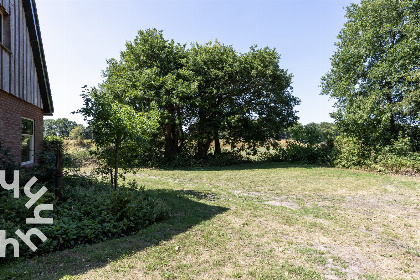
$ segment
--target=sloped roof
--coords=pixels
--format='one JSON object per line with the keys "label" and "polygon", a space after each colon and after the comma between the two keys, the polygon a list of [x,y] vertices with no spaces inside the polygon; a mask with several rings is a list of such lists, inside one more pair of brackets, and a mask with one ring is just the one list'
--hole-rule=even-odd
{"label": "sloped roof", "polygon": [[43,106],[44,115],[52,115],[54,112],[52,97],[47,69],[42,41],[41,33],[39,24],[37,12],[36,5],[34,0],[22,0],[22,2],[25,14],[27,26],[29,31],[30,41],[34,58],[35,64],[41,95]]}

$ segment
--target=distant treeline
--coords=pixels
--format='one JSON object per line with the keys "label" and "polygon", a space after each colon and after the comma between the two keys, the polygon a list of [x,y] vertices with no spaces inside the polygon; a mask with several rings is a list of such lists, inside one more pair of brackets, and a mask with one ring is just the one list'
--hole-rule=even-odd
{"label": "distant treeline", "polygon": [[57,119],[48,119],[44,120],[44,136],[48,137],[51,136],[56,136],[61,138],[72,139],[78,140],[81,136],[84,139],[93,139],[92,131],[91,127],[82,125],[70,120],[66,118],[59,118]]}

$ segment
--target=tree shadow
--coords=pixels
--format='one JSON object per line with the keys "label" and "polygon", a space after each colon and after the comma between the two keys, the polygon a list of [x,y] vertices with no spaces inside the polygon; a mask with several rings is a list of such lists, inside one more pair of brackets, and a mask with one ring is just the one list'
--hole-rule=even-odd
{"label": "tree shadow", "polygon": [[278,162],[261,161],[259,162],[246,162],[233,165],[224,166],[220,167],[204,167],[200,166],[194,167],[165,168],[160,168],[161,170],[174,171],[237,171],[263,169],[276,169],[280,168],[284,169],[291,168],[302,168],[306,169],[325,168],[331,168],[325,165],[311,164],[298,163]]}
{"label": "tree shadow", "polygon": [[0,265],[0,279],[37,279],[41,280],[45,279],[52,280],[60,279],[65,276],[72,276],[85,273],[91,270],[103,267],[114,261],[134,254],[173,238],[175,236],[186,231],[204,221],[209,220],[218,215],[226,212],[228,208],[210,205],[206,203],[218,199],[216,195],[212,193],[187,190],[171,190],[162,189],[158,190],[147,190],[165,201],[171,209],[169,218],[164,221],[154,224],[141,230],[136,234],[103,242],[90,245],[82,245],[75,248],[66,250],[28,259],[20,259],[4,265]]}

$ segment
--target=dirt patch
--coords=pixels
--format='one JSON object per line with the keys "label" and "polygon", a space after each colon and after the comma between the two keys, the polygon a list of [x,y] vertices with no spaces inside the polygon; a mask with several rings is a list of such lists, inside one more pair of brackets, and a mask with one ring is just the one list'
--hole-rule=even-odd
{"label": "dirt patch", "polygon": [[280,206],[295,210],[298,209],[299,209],[299,205],[296,203],[289,201],[274,200],[270,201],[266,201],[262,203],[275,206]]}

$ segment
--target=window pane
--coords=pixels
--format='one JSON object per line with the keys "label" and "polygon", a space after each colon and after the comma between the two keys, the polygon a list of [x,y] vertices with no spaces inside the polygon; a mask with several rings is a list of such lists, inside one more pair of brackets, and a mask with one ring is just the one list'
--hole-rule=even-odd
{"label": "window pane", "polygon": [[22,119],[22,134],[33,135],[33,121],[28,119]]}
{"label": "window pane", "polygon": [[3,16],[1,12],[0,13],[0,43],[3,43]]}
{"label": "window pane", "polygon": [[22,136],[21,140],[21,162],[27,162],[32,160],[31,157],[31,136]]}

